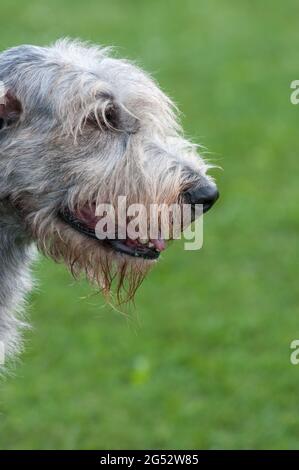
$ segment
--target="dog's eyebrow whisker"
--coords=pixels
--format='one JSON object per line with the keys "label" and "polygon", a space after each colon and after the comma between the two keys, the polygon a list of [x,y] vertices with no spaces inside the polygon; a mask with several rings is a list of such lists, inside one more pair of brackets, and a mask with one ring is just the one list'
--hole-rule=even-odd
{"label": "dog's eyebrow whisker", "polygon": [[138,121],[140,121],[140,118],[130,110],[122,103],[121,102],[119,103],[121,107],[125,112]]}

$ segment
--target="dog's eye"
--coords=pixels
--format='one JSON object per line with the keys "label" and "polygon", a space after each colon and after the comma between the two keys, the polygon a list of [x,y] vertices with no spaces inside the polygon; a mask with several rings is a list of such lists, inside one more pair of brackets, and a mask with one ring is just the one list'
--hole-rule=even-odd
{"label": "dog's eye", "polygon": [[96,114],[94,112],[90,113],[86,121],[86,123],[98,129],[103,129],[118,130],[119,126],[119,111],[117,105],[110,103],[101,110]]}
{"label": "dog's eye", "polygon": [[118,127],[119,121],[119,111],[116,105],[112,104],[110,105],[108,105],[104,113],[105,121],[108,126],[110,126],[115,129],[119,128]]}

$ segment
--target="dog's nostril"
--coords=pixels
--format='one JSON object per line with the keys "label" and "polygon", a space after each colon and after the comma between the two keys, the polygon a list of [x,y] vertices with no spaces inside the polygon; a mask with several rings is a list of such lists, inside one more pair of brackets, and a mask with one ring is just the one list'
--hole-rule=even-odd
{"label": "dog's nostril", "polygon": [[215,184],[210,184],[205,186],[197,186],[189,188],[188,190],[184,192],[184,198],[186,202],[192,205],[199,204],[203,204],[203,212],[207,212],[213,205],[219,197],[219,192]]}

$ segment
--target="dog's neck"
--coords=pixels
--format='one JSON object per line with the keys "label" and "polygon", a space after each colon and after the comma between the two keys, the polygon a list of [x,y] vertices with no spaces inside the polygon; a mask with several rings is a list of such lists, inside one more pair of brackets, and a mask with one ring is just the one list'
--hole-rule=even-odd
{"label": "dog's neck", "polygon": [[23,323],[21,319],[22,306],[27,292],[31,289],[30,265],[34,257],[35,249],[23,230],[18,216],[6,201],[0,201],[0,332],[1,340],[4,342],[5,352],[7,356],[14,354],[19,346],[19,330]]}

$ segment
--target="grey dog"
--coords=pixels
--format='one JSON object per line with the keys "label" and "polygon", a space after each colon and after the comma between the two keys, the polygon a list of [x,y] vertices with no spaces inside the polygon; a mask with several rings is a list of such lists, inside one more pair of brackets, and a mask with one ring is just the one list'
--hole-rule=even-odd
{"label": "grey dog", "polygon": [[204,212],[210,208],[218,197],[216,185],[207,172],[209,165],[198,155],[197,146],[185,139],[177,118],[177,109],[151,77],[134,64],[126,60],[114,58],[110,49],[63,39],[48,48],[24,45],[7,50],[0,54],[0,213],[0,338],[9,357],[17,352],[20,346],[20,331],[23,325],[22,316],[25,295],[31,288],[30,266],[37,250],[57,261],[63,261],[75,277],[82,273],[107,295],[115,284],[117,293],[125,291],[128,298],[132,297],[149,268],[159,257],[162,245],[151,239],[139,241],[113,239],[99,240],[95,234],[95,208],[101,201],[116,206],[118,197],[125,194],[129,204],[141,203],[147,206],[152,203],[169,204],[185,201],[192,205],[202,203]]}

